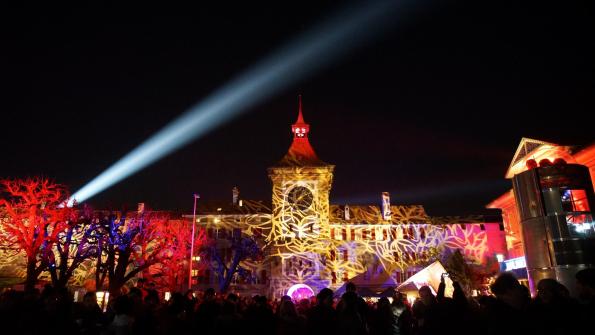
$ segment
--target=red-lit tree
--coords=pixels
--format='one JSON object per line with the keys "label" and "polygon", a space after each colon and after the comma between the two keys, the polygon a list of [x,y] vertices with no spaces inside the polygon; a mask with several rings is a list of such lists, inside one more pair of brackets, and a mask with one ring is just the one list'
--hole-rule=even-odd
{"label": "red-lit tree", "polygon": [[68,219],[71,213],[70,209],[61,207],[69,197],[67,190],[62,186],[43,178],[31,178],[27,179],[4,180],[0,181],[3,191],[0,201],[0,218],[1,230],[0,239],[3,245],[25,253],[27,268],[25,284],[25,289],[29,290],[34,288],[39,276],[48,266],[48,256],[52,251],[60,233],[64,231],[68,225]]}
{"label": "red-lit tree", "polygon": [[97,257],[96,268],[96,290],[102,290],[106,279],[110,296],[118,296],[122,287],[129,281],[147,270],[152,266],[168,258],[168,251],[172,241],[172,236],[167,229],[167,215],[154,212],[144,212],[128,216],[124,215],[119,217],[113,213],[100,219],[102,232],[99,236],[98,253],[102,257]]}
{"label": "red-lit tree", "polygon": [[[172,292],[179,291],[186,287],[189,273],[189,261],[190,257],[192,229],[184,220],[169,220],[165,231],[167,235],[166,238],[170,242],[160,262],[150,269],[151,277],[159,289]],[[196,231],[194,250],[199,251],[206,242],[206,234],[203,228]],[[204,262],[200,262],[194,261],[192,269],[201,272],[204,268]]]}

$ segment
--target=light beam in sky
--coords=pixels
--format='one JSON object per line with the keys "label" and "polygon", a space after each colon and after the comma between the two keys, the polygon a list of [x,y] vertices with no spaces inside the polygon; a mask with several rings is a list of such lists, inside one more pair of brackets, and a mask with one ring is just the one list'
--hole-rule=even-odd
{"label": "light beam in sky", "polygon": [[397,20],[396,9],[405,9],[396,1],[372,1],[356,7],[352,7],[334,16],[326,22],[293,40],[209,95],[142,143],[73,194],[67,205],[72,205],[74,201],[83,202],[205,134],[244,111],[303,79],[357,47],[369,41]]}

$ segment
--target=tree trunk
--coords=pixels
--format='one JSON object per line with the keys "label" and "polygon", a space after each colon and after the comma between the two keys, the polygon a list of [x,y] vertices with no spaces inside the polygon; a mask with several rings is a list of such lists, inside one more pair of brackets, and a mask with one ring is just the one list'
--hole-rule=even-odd
{"label": "tree trunk", "polygon": [[25,287],[24,286],[25,291],[32,291],[37,283],[38,273],[36,270],[36,263],[37,263],[35,258],[29,258],[28,256],[27,263],[27,272],[26,276]]}
{"label": "tree trunk", "polygon": [[110,277],[109,284],[109,288],[108,288],[110,299],[112,299],[118,297],[120,294],[120,290],[123,285],[122,283],[114,278],[113,281]]}

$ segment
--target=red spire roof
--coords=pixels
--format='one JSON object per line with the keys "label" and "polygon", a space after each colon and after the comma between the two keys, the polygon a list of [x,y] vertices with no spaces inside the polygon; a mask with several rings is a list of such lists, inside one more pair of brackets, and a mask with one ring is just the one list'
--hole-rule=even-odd
{"label": "red spire roof", "polygon": [[303,119],[301,94],[299,98],[298,117],[296,122],[292,126],[292,133],[294,134],[293,141],[286,155],[278,162],[277,166],[319,166],[328,165],[319,159],[310,144],[308,139],[309,125]]}
{"label": "red spire roof", "polygon": [[301,93],[298,97],[299,101],[298,113],[298,117],[296,123],[293,125],[307,125],[304,120],[303,118],[302,109],[302,98]]}

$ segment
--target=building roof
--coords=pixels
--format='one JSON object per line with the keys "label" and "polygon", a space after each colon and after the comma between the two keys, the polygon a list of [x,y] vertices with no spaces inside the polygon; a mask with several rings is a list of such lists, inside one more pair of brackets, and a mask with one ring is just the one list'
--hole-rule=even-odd
{"label": "building roof", "polygon": [[205,201],[199,200],[197,204],[196,214],[197,216],[204,215],[239,215],[262,214],[271,214],[271,206],[270,201],[268,202],[260,200],[250,200],[240,199],[236,205],[228,201]]}
{"label": "building roof", "polygon": [[282,159],[276,163],[273,167],[285,167],[320,166],[328,166],[328,164],[319,159],[309,141],[308,135],[310,126],[304,120],[303,116],[301,94],[299,98],[298,117],[296,121],[292,126],[292,133],[294,134],[292,143],[288,151]]}
{"label": "building roof", "polygon": [[557,144],[534,139],[523,137],[513,157],[505,176],[507,179],[511,179],[515,175],[526,170],[526,163],[527,159],[534,159],[538,161],[545,158],[552,160],[555,157],[560,157],[566,159],[567,161],[573,157],[569,154],[572,152],[572,147],[568,146],[562,146]]}

